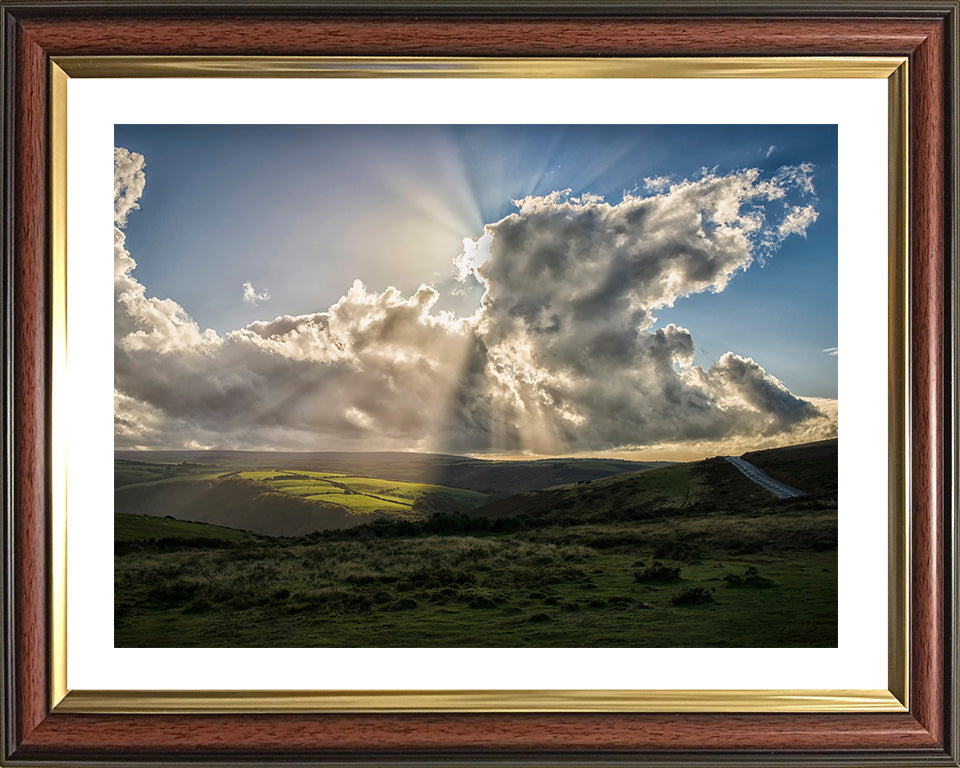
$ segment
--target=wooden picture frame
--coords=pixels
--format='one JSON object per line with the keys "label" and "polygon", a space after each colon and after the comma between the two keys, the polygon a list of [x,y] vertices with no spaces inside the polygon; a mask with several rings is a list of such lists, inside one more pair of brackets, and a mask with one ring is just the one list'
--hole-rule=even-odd
{"label": "wooden picture frame", "polygon": [[[957,2],[743,2],[718,8],[698,3],[485,3],[217,2],[1,1],[3,45],[4,483],[4,636],[2,761],[8,765],[94,764],[437,764],[644,764],[958,765],[956,426],[957,134]],[[50,129],[57,58],[117,56],[307,56],[358,57],[460,56],[467,33],[472,57],[906,57],[908,64],[908,255],[906,372],[908,397],[906,445],[909,577],[905,615],[908,637],[906,710],[828,712],[732,711],[706,706],[638,712],[622,707],[527,711],[457,711],[346,707],[339,711],[220,711],[160,700],[152,707],[59,706],[54,679],[63,649],[53,612],[54,473],[50,423],[52,369],[56,363],[54,267],[50,256],[61,233],[50,215],[54,201],[50,179],[62,138]]]}

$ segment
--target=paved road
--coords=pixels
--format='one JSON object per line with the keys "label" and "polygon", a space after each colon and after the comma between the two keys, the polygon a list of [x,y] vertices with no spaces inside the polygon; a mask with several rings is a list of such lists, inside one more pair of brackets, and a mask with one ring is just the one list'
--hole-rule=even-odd
{"label": "paved road", "polygon": [[753,465],[739,457],[727,456],[726,460],[732,464],[753,482],[772,493],[780,499],[798,497],[807,495],[807,493],[791,487],[773,479]]}

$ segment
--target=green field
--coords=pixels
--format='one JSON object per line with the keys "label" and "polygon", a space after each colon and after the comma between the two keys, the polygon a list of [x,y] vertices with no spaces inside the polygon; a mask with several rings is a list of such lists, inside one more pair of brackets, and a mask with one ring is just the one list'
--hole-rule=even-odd
{"label": "green field", "polygon": [[420,483],[475,491],[494,498],[502,498],[529,491],[667,465],[672,462],[643,462],[597,458],[561,458],[530,460],[493,460],[453,455],[404,452],[312,452],[179,450],[175,451],[115,451],[117,488],[128,482],[142,482],[191,472],[198,468],[215,468],[224,473],[236,471],[294,472],[304,471],[414,483]]}
{"label": "green field", "polygon": [[273,536],[295,536],[319,530],[349,527],[379,517],[418,519],[439,511],[465,512],[484,504],[488,497],[480,492],[419,482],[407,482],[308,470],[248,470],[223,467],[211,473],[211,465],[181,464],[141,464],[118,460],[114,510],[122,513],[169,517],[242,529]]}
{"label": "green field", "polygon": [[[835,491],[780,501],[756,486],[721,458],[632,473],[528,493],[489,504],[465,515],[448,512],[416,517],[382,517],[369,524],[289,538],[212,541],[192,529],[162,540],[152,519],[128,516],[116,557],[115,641],[117,646],[576,647],[835,647],[837,642],[837,515]],[[339,484],[350,484],[351,496],[377,495],[400,502],[419,492],[420,484],[353,478],[332,473],[272,471],[233,479],[240,484],[273,485],[298,504],[338,496]],[[815,455],[817,475],[828,465],[835,443]]]}
{"label": "green field", "polygon": [[341,505],[358,514],[376,511],[407,513],[414,512],[414,504],[438,494],[456,499],[460,508],[472,508],[482,505],[487,498],[484,494],[462,489],[450,488],[424,483],[411,483],[312,471],[281,471],[247,471],[235,473],[237,477],[265,482],[278,492],[306,498],[318,498],[326,502]]}

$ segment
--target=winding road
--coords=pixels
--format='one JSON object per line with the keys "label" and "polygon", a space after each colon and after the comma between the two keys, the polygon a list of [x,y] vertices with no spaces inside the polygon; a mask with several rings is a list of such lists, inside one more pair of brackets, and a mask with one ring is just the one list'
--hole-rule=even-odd
{"label": "winding road", "polygon": [[726,460],[732,464],[738,469],[749,479],[766,490],[774,494],[780,499],[800,497],[809,494],[786,485],[775,480],[750,463],[739,457],[727,456]]}

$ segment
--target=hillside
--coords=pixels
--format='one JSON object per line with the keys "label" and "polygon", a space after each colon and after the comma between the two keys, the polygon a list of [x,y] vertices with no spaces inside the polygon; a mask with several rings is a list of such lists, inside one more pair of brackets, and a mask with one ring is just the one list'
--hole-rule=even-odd
{"label": "hillside", "polygon": [[[115,512],[174,518],[242,529],[269,536],[298,536],[318,530],[346,528],[380,518],[417,519],[436,512],[465,512],[483,503],[487,497],[476,492],[419,483],[406,483],[325,473],[282,471],[231,471],[218,474],[187,467],[183,473],[166,472],[161,478],[126,484],[115,489]],[[151,476],[148,470],[152,465],[146,465],[140,476]]]}
{"label": "hillside", "polygon": [[722,459],[715,458],[626,474],[594,481],[540,490],[496,501],[475,510],[472,514],[494,519],[521,515],[556,524],[587,522],[643,520],[668,516],[700,514],[708,514],[735,503],[740,512],[770,503],[770,496]]}
{"label": "hillside", "polygon": [[[198,473],[212,469],[310,471],[378,478],[385,480],[419,483],[470,490],[493,497],[503,497],[547,487],[596,479],[622,473],[668,465],[671,462],[638,462],[614,459],[568,458],[523,461],[479,459],[452,455],[410,453],[289,452],[210,451],[115,451],[118,485],[145,479],[147,474],[153,474],[155,480],[164,475],[163,467],[180,465]],[[152,465],[155,469],[147,473],[136,465]]]}
{"label": "hillside", "polygon": [[[782,501],[752,483],[721,457],[518,494],[464,513],[350,516],[351,527],[330,527],[289,538],[268,538],[225,528],[144,516],[118,515],[115,554],[115,644],[120,647],[837,647],[837,495],[826,490]],[[278,514],[333,515],[322,499],[338,498],[343,486],[400,504],[420,492],[416,484],[301,470],[234,470],[212,480],[200,478],[206,469],[186,466],[183,477],[163,476],[118,489],[118,494],[173,494],[203,488],[191,508],[200,516],[219,504],[243,527],[243,509],[276,505]],[[766,452],[762,460],[791,470],[785,481],[818,476],[823,488],[830,488],[829,446],[811,445]]]}
{"label": "hillside", "polygon": [[781,448],[747,453],[741,457],[751,463],[775,479],[811,494],[823,494],[836,493],[838,488],[838,439],[833,439]]}
{"label": "hillside", "polygon": [[163,542],[170,546],[186,541],[193,543],[216,541],[222,542],[243,543],[255,541],[259,538],[247,531],[201,523],[144,515],[114,513],[114,542],[125,544],[133,542]]}

